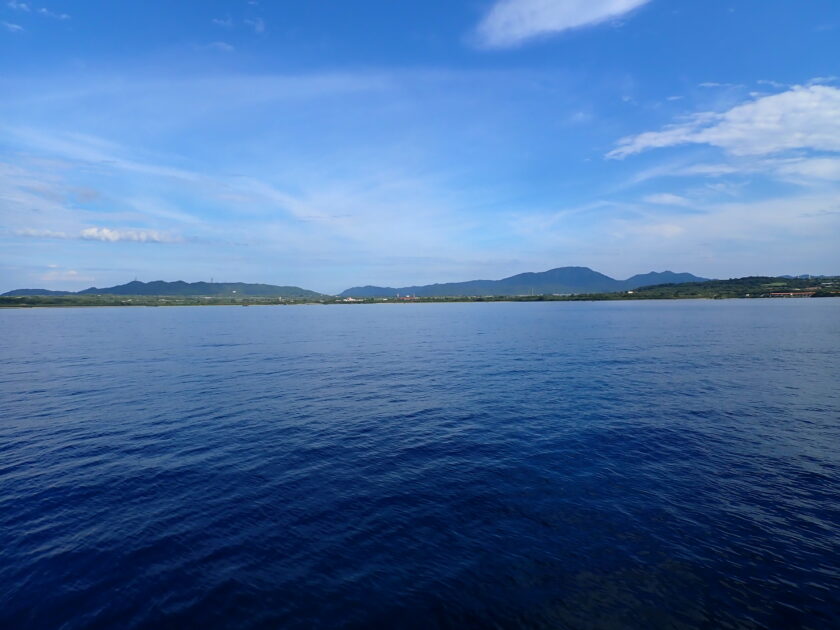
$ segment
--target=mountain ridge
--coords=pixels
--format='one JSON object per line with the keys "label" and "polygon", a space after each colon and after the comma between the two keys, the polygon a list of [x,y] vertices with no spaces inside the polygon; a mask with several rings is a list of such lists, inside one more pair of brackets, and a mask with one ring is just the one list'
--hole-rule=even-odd
{"label": "mountain ridge", "polygon": [[399,287],[384,287],[369,285],[350,288],[342,292],[338,297],[389,297],[397,295],[414,295],[418,297],[447,297],[493,295],[505,296],[534,294],[597,293],[625,291],[658,284],[700,282],[708,280],[686,272],[663,271],[635,275],[625,280],[617,280],[587,267],[570,266],[556,268],[541,272],[526,272],[497,280],[480,280]]}
{"label": "mountain ridge", "polygon": [[[369,285],[350,288],[340,293],[338,297],[392,297],[398,295],[414,295],[418,297],[457,297],[490,295],[507,296],[538,294],[566,294],[618,292],[659,284],[701,282],[707,280],[692,274],[667,271],[635,275],[625,280],[617,280],[587,267],[570,266],[556,268],[541,272],[525,272],[497,280],[479,280],[398,287],[385,287]],[[97,295],[210,297],[271,297],[316,298],[325,294],[293,286],[284,286],[256,283],[223,283],[172,281],[143,282],[135,280],[124,284],[101,288],[92,287],[78,291],[55,291],[44,289],[19,289],[3,293],[2,296],[52,296]]]}

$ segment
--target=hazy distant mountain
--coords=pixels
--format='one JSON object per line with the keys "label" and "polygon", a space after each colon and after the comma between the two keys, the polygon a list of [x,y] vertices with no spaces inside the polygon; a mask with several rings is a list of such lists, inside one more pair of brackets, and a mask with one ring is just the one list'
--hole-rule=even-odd
{"label": "hazy distant mountain", "polygon": [[624,286],[624,290],[630,290],[646,286],[650,286],[662,284],[677,284],[706,281],[708,279],[695,276],[689,273],[677,273],[668,271],[662,272],[652,272],[645,274],[637,274],[622,282]]}
{"label": "hazy distant mountain", "polygon": [[396,295],[414,295],[418,297],[471,296],[493,295],[501,296],[537,294],[594,293],[623,291],[656,284],[694,282],[707,280],[688,273],[654,272],[634,276],[626,280],[617,280],[586,267],[562,267],[542,272],[531,272],[519,274],[499,280],[478,280],[463,282],[401,287],[397,288],[370,286],[350,288],[341,293],[341,297],[388,297]]}
{"label": "hazy distant mountain", "polygon": [[314,298],[322,295],[316,292],[292,286],[279,286],[264,284],[234,283],[217,283],[199,282],[189,283],[182,281],[167,282],[163,281],[144,282],[134,281],[126,284],[104,288],[93,287],[77,292],[55,292],[37,289],[25,289],[8,292],[2,295],[11,296],[38,295],[121,295],[154,296],[196,296],[219,297],[299,297]]}

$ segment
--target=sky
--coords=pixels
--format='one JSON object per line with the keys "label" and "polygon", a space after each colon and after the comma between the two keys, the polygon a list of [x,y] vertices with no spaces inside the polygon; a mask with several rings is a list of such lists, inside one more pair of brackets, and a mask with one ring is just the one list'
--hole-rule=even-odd
{"label": "sky", "polygon": [[666,269],[717,278],[790,274],[840,274],[840,2],[833,0],[359,0],[336,2],[293,0],[200,0],[125,2],[70,0],[0,0],[0,292],[17,288],[80,289],[137,280],[236,281],[292,285],[329,293],[364,284],[397,286],[501,277],[569,265],[587,266],[617,278]]}

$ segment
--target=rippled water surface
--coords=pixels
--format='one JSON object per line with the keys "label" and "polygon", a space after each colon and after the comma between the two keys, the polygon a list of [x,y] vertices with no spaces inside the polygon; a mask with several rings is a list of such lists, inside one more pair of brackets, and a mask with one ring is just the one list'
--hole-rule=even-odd
{"label": "rippled water surface", "polygon": [[840,628],[840,300],[439,304],[355,306],[40,309],[0,311],[0,628]]}

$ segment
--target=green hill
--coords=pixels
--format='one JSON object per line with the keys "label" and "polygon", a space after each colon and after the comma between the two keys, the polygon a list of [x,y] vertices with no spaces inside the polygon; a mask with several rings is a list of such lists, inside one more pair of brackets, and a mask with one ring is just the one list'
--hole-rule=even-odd
{"label": "green hill", "polygon": [[92,287],[78,292],[60,292],[37,289],[21,289],[2,294],[6,296],[72,295],[161,296],[198,297],[268,297],[313,298],[321,297],[320,293],[293,286],[279,286],[264,284],[236,283],[217,283],[199,282],[189,283],[182,281],[167,282],[163,281],[144,282],[134,281],[126,284],[103,288]]}

